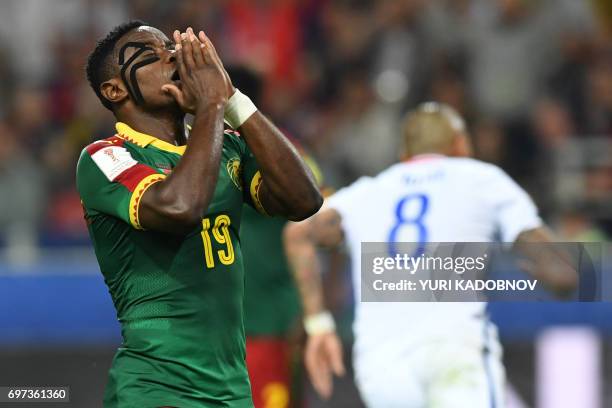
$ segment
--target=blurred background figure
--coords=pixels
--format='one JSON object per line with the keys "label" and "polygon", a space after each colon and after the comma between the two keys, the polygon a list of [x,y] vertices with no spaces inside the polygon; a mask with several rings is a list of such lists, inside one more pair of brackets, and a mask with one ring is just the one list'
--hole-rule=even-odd
{"label": "blurred background figure", "polygon": [[[0,310],[15,312],[0,314],[0,384],[73,384],[72,405],[98,407],[112,353],[121,339],[111,303],[93,256],[74,184],[74,166],[83,145],[114,132],[112,116],[101,108],[88,88],[82,67],[95,39],[121,21],[138,18],[169,31],[190,25],[204,29],[227,64],[246,66],[261,78],[261,102],[274,120],[318,160],[327,185],[338,190],[361,174],[375,175],[397,157],[399,122],[403,114],[425,100],[439,100],[457,109],[472,128],[476,157],[503,167],[533,198],[545,219],[567,239],[608,242],[612,232],[612,8],[609,0],[208,0],[183,0],[172,2],[157,0],[4,0],[0,6]],[[601,348],[583,346],[601,360],[600,407],[612,406],[611,309],[607,304],[513,305],[495,304],[489,310],[499,328],[509,379],[528,406],[534,406],[549,383],[536,381],[538,358],[536,340],[548,326],[582,325],[601,339]],[[339,308],[341,326],[349,328],[353,299],[348,294]],[[346,391],[333,397],[333,407],[355,406],[353,395]],[[604,268],[612,268],[610,257],[604,257]],[[304,399],[313,402],[308,390]]]}
{"label": "blurred background figure", "polygon": [[8,123],[0,123],[0,173],[0,194],[3,198],[0,202],[0,228],[6,249],[7,261],[16,264],[28,264],[34,262],[37,254],[37,231],[41,213],[44,207],[43,179],[42,170],[17,139],[15,129]]}

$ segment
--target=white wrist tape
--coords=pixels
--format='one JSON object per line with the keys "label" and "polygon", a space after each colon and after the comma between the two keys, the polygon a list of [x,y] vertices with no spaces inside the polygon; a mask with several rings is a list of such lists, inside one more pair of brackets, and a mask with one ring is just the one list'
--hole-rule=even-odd
{"label": "white wrist tape", "polygon": [[308,335],[315,335],[334,332],[336,327],[332,316],[330,312],[325,311],[314,315],[308,316],[304,318],[304,324],[305,330]]}
{"label": "white wrist tape", "polygon": [[257,108],[249,97],[240,92],[240,90],[236,89],[233,95],[229,99],[226,105],[224,117],[226,123],[234,129],[238,129],[249,117],[257,111]]}

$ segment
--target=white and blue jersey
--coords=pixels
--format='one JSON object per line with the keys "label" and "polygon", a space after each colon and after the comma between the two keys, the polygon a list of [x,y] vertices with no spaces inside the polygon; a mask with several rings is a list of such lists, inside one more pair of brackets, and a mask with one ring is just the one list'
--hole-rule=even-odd
{"label": "white and blue jersey", "polygon": [[[499,396],[503,382],[503,368],[500,361],[501,352],[494,327],[485,321],[485,303],[419,303],[415,302],[389,303],[360,303],[361,242],[491,242],[514,242],[520,233],[541,226],[542,222],[530,197],[506,174],[496,166],[468,158],[452,158],[439,155],[420,155],[409,161],[395,164],[375,177],[364,177],[330,197],[325,205],[338,211],[342,218],[342,225],[351,256],[356,307],[354,327],[355,339],[354,359],[358,383],[368,405],[390,408],[397,406],[443,406],[463,407],[458,402],[464,397],[472,401],[465,406],[474,407],[495,405],[490,388]],[[439,378],[453,366],[455,371],[469,373],[471,365],[483,381],[470,389],[456,385],[450,386]],[[491,365],[483,365],[483,349],[494,360]],[[474,379],[466,375],[466,383],[474,383]],[[408,377],[415,381],[410,387]],[[394,381],[394,370],[399,381]]]}

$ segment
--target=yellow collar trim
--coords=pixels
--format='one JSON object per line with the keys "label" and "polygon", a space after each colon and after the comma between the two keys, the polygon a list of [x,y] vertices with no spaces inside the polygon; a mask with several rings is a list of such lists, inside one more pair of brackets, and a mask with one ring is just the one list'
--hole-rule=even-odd
{"label": "yellow collar trim", "polygon": [[122,122],[117,122],[115,126],[119,136],[120,137],[125,140],[135,144],[141,147],[147,147],[149,144],[161,150],[181,155],[185,153],[186,146],[177,146],[157,138],[156,137],[139,132],[133,129],[128,125]]}

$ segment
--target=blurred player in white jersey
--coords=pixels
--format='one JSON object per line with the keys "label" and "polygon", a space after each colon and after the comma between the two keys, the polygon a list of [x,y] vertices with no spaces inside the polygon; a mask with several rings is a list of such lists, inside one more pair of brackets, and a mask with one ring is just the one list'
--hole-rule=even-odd
{"label": "blurred player in white jersey", "polygon": [[[504,372],[496,329],[487,319],[484,303],[360,303],[361,242],[491,242],[496,240],[513,243],[552,241],[552,236],[544,226],[531,199],[512,179],[496,166],[469,158],[471,150],[462,118],[450,107],[435,103],[426,103],[407,116],[403,130],[404,150],[400,161],[373,178],[364,177],[330,197],[321,211],[306,221],[289,225],[285,231],[285,247],[299,286],[304,306],[306,331],[309,335],[305,361],[313,386],[325,398],[332,392],[332,373],[343,374],[340,344],[335,334],[333,319],[323,306],[316,247],[333,247],[346,243],[352,258],[353,281],[356,301],[354,361],[357,385],[367,406],[385,408],[406,407],[473,408],[503,406]],[[555,271],[532,271],[539,280],[560,291],[572,289],[576,283],[576,275],[568,269]]]}

